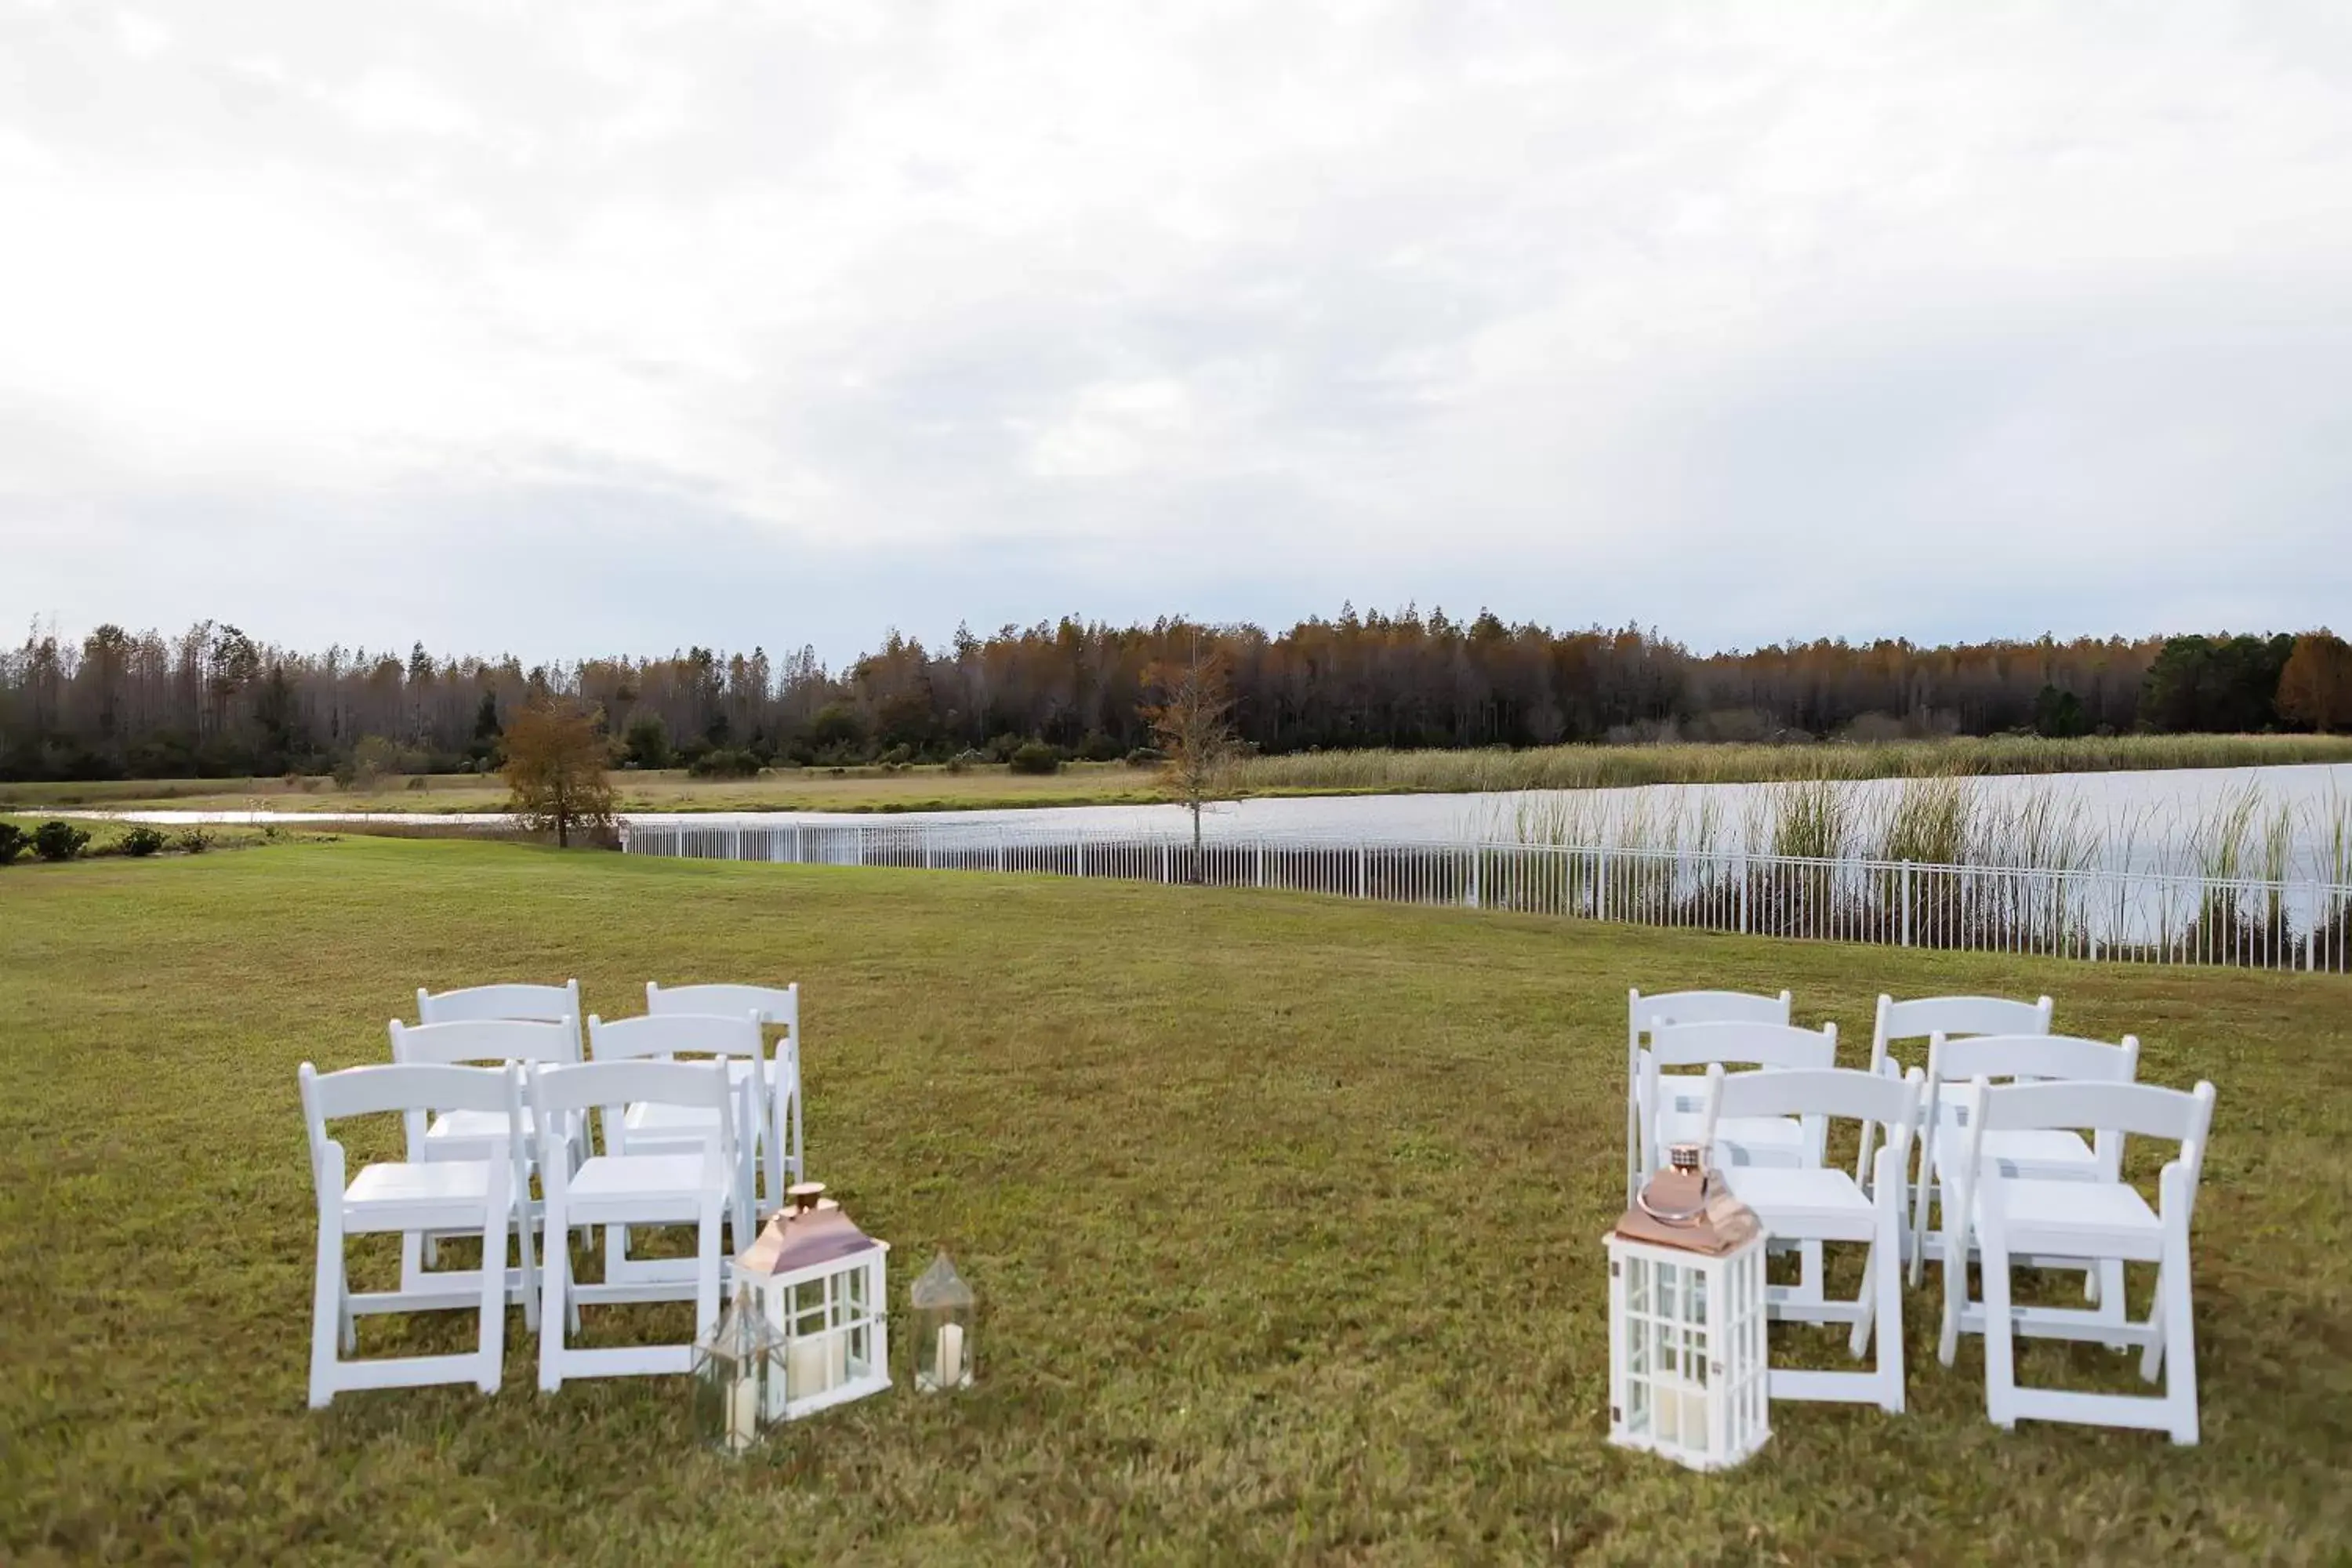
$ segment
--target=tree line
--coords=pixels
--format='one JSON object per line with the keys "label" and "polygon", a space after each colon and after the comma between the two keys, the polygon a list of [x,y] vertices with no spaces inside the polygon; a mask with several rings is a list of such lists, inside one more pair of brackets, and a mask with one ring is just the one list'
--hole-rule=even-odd
{"label": "tree line", "polygon": [[104,625],[77,642],[37,632],[0,658],[0,777],[14,780],[482,771],[496,765],[506,724],[534,700],[567,696],[597,711],[618,763],[740,772],[772,763],[830,764],[1008,756],[1025,742],[1104,761],[1151,746],[1156,672],[1211,652],[1240,743],[1267,753],[1320,749],[1525,746],[1590,741],[1861,738],[2028,731],[2047,734],[2352,728],[2352,648],[2329,633],[1987,642],[1942,646],[1824,640],[1708,655],[1639,628],[1563,630],[1407,610],[1391,615],[1348,610],[1272,634],[1252,625],[1205,626],[1176,618],[1125,627],[1069,618],[977,636],[965,627],[938,648],[892,633],[880,648],[835,671],[804,647],[782,658],[696,647],[662,658],[608,657],[526,667],[518,659],[360,649],[292,650],[210,620],[173,637]]}

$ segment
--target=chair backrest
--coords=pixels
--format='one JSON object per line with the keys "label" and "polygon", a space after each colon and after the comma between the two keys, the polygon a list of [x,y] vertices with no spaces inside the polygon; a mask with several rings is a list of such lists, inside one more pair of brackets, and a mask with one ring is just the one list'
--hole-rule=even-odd
{"label": "chair backrest", "polygon": [[1883,994],[1878,997],[1871,1058],[1871,1070],[1881,1070],[1895,1042],[1935,1036],[2040,1036],[2049,1034],[2053,1005],[2047,994],[2030,1004],[2004,998],[1958,995],[1919,998],[1899,1002]]}
{"label": "chair backrest", "polygon": [[595,1061],[638,1059],[672,1059],[680,1055],[723,1057],[755,1061],[761,1056],[760,1024],[749,1010],[725,1015],[672,1013],[605,1022],[593,1014],[588,1020],[591,1057]]}
{"label": "chair backrest", "polygon": [[1791,994],[1786,989],[1775,996],[1724,991],[1687,991],[1645,996],[1636,989],[1629,991],[1629,1042],[1638,1045],[1641,1037],[1665,1024],[1739,1023],[1788,1025],[1790,1017]]}
{"label": "chair backrest", "polygon": [[2139,1045],[2136,1037],[2126,1036],[2120,1043],[2045,1035],[1984,1036],[1951,1038],[1939,1035],[1931,1037],[1927,1078],[1932,1085],[1972,1079],[2058,1080],[2123,1084],[2135,1081]]}
{"label": "chair backrest", "polygon": [[439,1064],[527,1062],[555,1063],[577,1060],[577,1034],[562,1023],[503,1017],[407,1025],[394,1018],[388,1025],[394,1062],[412,1064]]}
{"label": "chair backrest", "polygon": [[306,1060],[298,1072],[314,1173],[322,1204],[341,1199],[341,1190],[329,1191],[330,1157],[339,1183],[342,1163],[341,1144],[328,1134],[327,1123],[345,1117],[394,1112],[409,1121],[428,1111],[455,1109],[513,1115],[520,1108],[520,1068],[406,1063],[365,1065],[322,1074]]}
{"label": "chair backrest", "polygon": [[[541,1143],[541,1172],[561,1172],[563,1155],[556,1141],[568,1115],[595,1108],[600,1111],[607,1154],[625,1154],[627,1143],[622,1134],[627,1107],[635,1102],[713,1110],[721,1162],[731,1169],[737,1146],[735,1122],[729,1113],[732,1092],[725,1057],[703,1062],[627,1057],[528,1068],[527,1084]],[[738,1029],[751,1027],[748,1017],[736,1023]]]}
{"label": "chair backrest", "polygon": [[2119,1179],[2119,1144],[2125,1136],[2150,1137],[2179,1143],[2180,1152],[2159,1183],[2160,1197],[2168,1204],[2177,1180],[2185,1214],[2194,1201],[2215,1098],[2213,1084],[2201,1080],[2189,1092],[2135,1082],[2055,1081],[1992,1086],[1989,1076],[1975,1079],[1979,1110],[1971,1125],[1966,1169],[1970,1185],[2000,1173],[1986,1171],[1981,1159],[1981,1141],[1990,1131],[2056,1129],[2095,1131],[2104,1145],[2111,1137],[2118,1146],[2118,1156],[2105,1173],[2109,1180]]}
{"label": "chair backrest", "polygon": [[1708,1067],[1708,1110],[1704,1131],[1711,1142],[1718,1117],[1748,1118],[1808,1116],[1869,1121],[1893,1129],[1910,1126],[1925,1074],[1916,1068],[1901,1079],[1857,1069],[1835,1068],[1761,1072],[1728,1073],[1719,1062]]}
{"label": "chair backrest", "polygon": [[1647,1053],[1656,1067],[1685,1067],[1716,1064],[1744,1064],[1782,1069],[1823,1069],[1834,1067],[1837,1034],[1834,1022],[1815,1032],[1783,1024],[1738,1022],[1676,1023],[1657,1026],[1651,1034]]}
{"label": "chair backrest", "polygon": [[568,1025],[572,1038],[572,1054],[564,1059],[579,1061],[582,1022],[578,981],[574,977],[560,986],[537,984],[495,984],[434,993],[420,987],[417,992],[418,1022],[426,1025],[464,1021],[514,1020]]}
{"label": "chair backrest", "polygon": [[797,1035],[798,984],[780,987],[733,984],[699,984],[666,987],[656,982],[646,983],[647,1013],[654,1015],[682,1014],[737,1016],[749,1012],[757,1014],[761,1024],[783,1026],[789,1034]]}

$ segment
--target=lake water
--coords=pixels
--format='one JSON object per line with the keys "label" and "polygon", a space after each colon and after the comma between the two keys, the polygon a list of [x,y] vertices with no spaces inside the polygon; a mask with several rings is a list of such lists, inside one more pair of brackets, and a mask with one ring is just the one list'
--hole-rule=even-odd
{"label": "lake water", "polygon": [[[2095,860],[2113,868],[2177,868],[2216,818],[2250,790],[2257,792],[2263,819],[2283,809],[2290,822],[2292,878],[2328,879],[2336,831],[2352,816],[2352,763],[2241,768],[1983,777],[1969,783],[1990,807],[2044,800],[2102,847]],[[1218,837],[1334,837],[1358,843],[1452,843],[1517,839],[1521,819],[1566,809],[1578,826],[1614,838],[1631,818],[1693,820],[1703,806],[1715,812],[1722,825],[1716,842],[1736,847],[1751,814],[1769,811],[1783,784],[1667,784],[1594,791],[1260,798],[1218,805],[1203,814],[1203,834]],[[811,812],[632,814],[633,820],[684,821],[701,826],[947,821],[972,829],[998,823],[1030,832],[1178,832],[1190,826],[1182,806],[1158,804],[876,815]],[[334,814],[154,811],[116,815],[156,823],[352,820]],[[1899,796],[1905,781],[1880,779],[1849,785],[1865,811]],[[433,822],[485,823],[501,820],[494,816],[436,815]]]}

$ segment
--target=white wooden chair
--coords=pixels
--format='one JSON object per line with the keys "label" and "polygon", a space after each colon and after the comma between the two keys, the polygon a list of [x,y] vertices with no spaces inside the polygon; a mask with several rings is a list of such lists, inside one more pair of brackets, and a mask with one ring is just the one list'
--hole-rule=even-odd
{"label": "white wooden chair", "polygon": [[[753,1238],[758,1184],[753,1152],[764,1118],[763,1079],[749,1067],[761,1058],[761,1027],[749,1010],[730,1016],[674,1013],[607,1022],[592,1014],[588,1023],[593,1061],[675,1061],[681,1057],[708,1057],[723,1068],[730,1095],[723,1116],[694,1107],[656,1102],[635,1103],[604,1114],[602,1126],[605,1153],[625,1155],[680,1153],[721,1146],[722,1131],[735,1174],[726,1217],[740,1250]],[[609,1280],[677,1278],[682,1260],[645,1260],[629,1258],[626,1226],[614,1225],[605,1231],[606,1276]]]}
{"label": "white wooden chair", "polygon": [[[319,1215],[309,1405],[323,1408],[339,1391],[472,1382],[486,1394],[497,1392],[502,1373],[506,1299],[504,1269],[488,1266],[505,1258],[508,1234],[519,1219],[520,1148],[498,1148],[480,1159],[368,1163],[350,1176],[344,1146],[327,1133],[330,1121],[382,1112],[412,1115],[451,1106],[518,1120],[520,1089],[517,1069],[392,1064],[359,1067],[322,1075],[308,1061],[299,1070]],[[486,1259],[468,1285],[437,1281],[425,1289],[355,1294],[350,1288],[343,1243],[350,1235],[432,1231],[478,1233]],[[468,1309],[479,1311],[479,1344],[474,1352],[364,1360],[344,1359],[356,1352],[355,1315]],[[531,1267],[527,1243],[522,1256],[527,1279]]]}
{"label": "white wooden chair", "polygon": [[[2042,1082],[1997,1087],[1979,1078],[1953,1211],[1945,1233],[1945,1303],[1938,1351],[1943,1364],[1952,1365],[1960,1331],[1984,1333],[1988,1416],[2003,1428],[2028,1418],[2167,1431],[2175,1444],[2194,1445],[2199,1437],[2190,1253],[2190,1222],[2215,1098],[2210,1081],[2189,1092],[2135,1083]],[[2179,1154],[2160,1170],[2157,1207],[2120,1178],[2082,1183],[2012,1174],[1984,1146],[1999,1133],[2082,1129],[2176,1142]],[[2038,1255],[2156,1264],[2158,1271],[2154,1306],[2145,1322],[2124,1321],[2121,1289],[2106,1294],[2097,1310],[2011,1305],[2011,1265]],[[2019,1335],[2140,1345],[2142,1379],[2164,1378],[2164,1393],[2151,1396],[2020,1387],[2015,1379],[2014,1340]],[[1984,1301],[1969,1301],[1966,1261],[1971,1241],[1980,1252]]]}
{"label": "white wooden chair", "polygon": [[[1931,1037],[1927,1079],[1927,1109],[1922,1115],[1918,1189],[1915,1195],[1907,1250],[1912,1285],[1921,1283],[1927,1258],[1944,1256],[1941,1234],[1929,1226],[1931,1203],[1940,1206],[1950,1164],[1965,1145],[1976,1096],[1971,1080],[2134,1082],[2140,1043],[2129,1035],[2118,1044],[2042,1034],[2017,1036]],[[1981,1153],[2000,1162],[2005,1173],[2046,1181],[2114,1181],[2119,1173],[2120,1139],[2103,1131],[2088,1142],[2073,1130],[2036,1129],[1990,1133]],[[2120,1286],[2119,1264],[2103,1276],[2093,1270],[2085,1291],[2095,1301],[2109,1279]]]}
{"label": "white wooden chair", "polygon": [[[1711,1130],[1705,1123],[1710,1067],[1749,1067],[1762,1072],[1829,1070],[1835,1066],[1836,1026],[1828,1023],[1818,1032],[1776,1024],[1719,1022],[1655,1025],[1639,1058],[1643,1076],[1638,1086],[1644,1176],[1664,1167],[1674,1144],[1707,1142],[1716,1164],[1790,1169],[1813,1168],[1822,1164],[1827,1122],[1822,1116],[1725,1116]],[[1798,1294],[1818,1300],[1823,1275],[1821,1241],[1807,1239],[1793,1244],[1801,1259]],[[1665,1068],[1696,1068],[1698,1072],[1665,1073]]]}
{"label": "white wooden chair", "polygon": [[[2043,1036],[2049,1034],[2053,1003],[2046,994],[2031,1004],[2003,998],[1961,995],[1918,998],[1899,1002],[1884,994],[1877,998],[1869,1070],[1901,1078],[1910,1066],[1925,1066],[1925,1044],[1937,1035],[1953,1037],[1974,1036]],[[1857,1153],[1856,1180],[1869,1182],[1873,1163],[1873,1147],[1866,1137]],[[1895,1047],[1912,1041],[1921,1042],[1917,1061],[1906,1062]],[[1928,1100],[1922,1105],[1923,1119],[1932,1110],[1935,1084],[1930,1079]],[[1921,1189],[1932,1179],[1923,1168],[1918,1173],[1916,1186]]]}
{"label": "white wooden chair", "polygon": [[[567,1343],[575,1305],[690,1300],[695,1302],[697,1339],[717,1324],[722,1268],[721,1232],[730,1204],[738,1187],[732,1105],[738,1103],[722,1063],[622,1059],[529,1069],[529,1098],[539,1127],[548,1233],[561,1236],[570,1226],[693,1225],[697,1233],[697,1252],[682,1269],[666,1275],[581,1283],[572,1279],[568,1248],[551,1247],[543,1271],[539,1386],[553,1393],[567,1377],[683,1373],[690,1370],[693,1343],[579,1349]],[[598,1107],[609,1140],[630,1104],[676,1107],[708,1113],[713,1141],[677,1152],[616,1152],[612,1143],[573,1171],[566,1170],[558,1131],[567,1116]]]}
{"label": "white wooden chair", "polygon": [[[1640,1102],[1643,1047],[1649,1034],[1662,1024],[1741,1023],[1787,1026],[1790,1020],[1791,995],[1786,989],[1776,997],[1725,991],[1688,991],[1644,996],[1637,988],[1629,990],[1626,1166],[1627,1201],[1630,1205],[1653,1169],[1643,1143],[1644,1117]],[[1693,1075],[1689,1097],[1695,1104],[1703,1087],[1702,1075]]]}
{"label": "white wooden chair", "polygon": [[1901,1260],[1903,1173],[1925,1075],[1916,1068],[1902,1079],[1854,1069],[1804,1069],[1727,1074],[1717,1064],[1708,1068],[1702,1142],[1731,1119],[1796,1116],[1809,1122],[1848,1118],[1885,1130],[1871,1190],[1840,1169],[1745,1164],[1717,1168],[1729,1191],[1753,1210],[1769,1237],[1818,1249],[1825,1242],[1859,1242],[1870,1248],[1861,1287],[1853,1301],[1824,1299],[1816,1289],[1767,1287],[1767,1315],[1790,1321],[1850,1323],[1849,1352],[1859,1359],[1875,1331],[1877,1345],[1874,1369],[1866,1373],[1774,1368],[1769,1373],[1769,1398],[1874,1403],[1890,1414],[1903,1411],[1905,1399]]}
{"label": "white wooden chair", "polygon": [[[576,1037],[561,1022],[486,1018],[409,1026],[394,1018],[388,1025],[393,1061],[411,1065],[555,1065],[576,1060]],[[479,1160],[507,1150],[514,1132],[506,1115],[457,1107],[411,1110],[404,1116],[409,1162]],[[536,1328],[538,1290],[526,1282],[535,1229],[544,1207],[530,1194],[529,1175],[536,1164],[537,1136],[529,1109],[520,1108],[523,1162],[520,1198],[533,1220],[522,1236],[524,1271],[509,1274],[509,1296],[525,1306],[531,1327]],[[470,1271],[427,1272],[437,1260],[437,1236],[412,1234],[403,1239],[402,1289],[421,1290],[432,1280],[455,1288],[470,1283]],[[575,1117],[564,1138],[567,1160],[574,1168],[586,1154],[584,1121]]]}
{"label": "white wooden chair", "polygon": [[[786,1187],[805,1178],[803,1134],[802,1045],[798,984],[778,986],[723,984],[702,984],[667,987],[650,981],[646,985],[647,1013],[656,1016],[688,1014],[735,1016],[750,1011],[761,1024],[782,1031],[772,1054],[760,1058],[768,1118],[761,1131],[762,1187],[757,1200],[763,1213],[783,1207]],[[730,1070],[738,1074],[750,1070],[747,1064],[734,1064]]]}

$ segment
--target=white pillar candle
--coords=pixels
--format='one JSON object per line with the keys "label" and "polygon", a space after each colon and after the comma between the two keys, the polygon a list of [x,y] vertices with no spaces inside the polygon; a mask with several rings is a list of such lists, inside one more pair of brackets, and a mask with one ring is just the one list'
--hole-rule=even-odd
{"label": "white pillar candle", "polygon": [[749,1447],[755,1439],[758,1413],[758,1382],[755,1376],[747,1374],[739,1377],[730,1386],[728,1401],[729,1409],[728,1445],[731,1451],[740,1452]]}
{"label": "white pillar candle", "polygon": [[936,1378],[939,1387],[946,1390],[960,1386],[962,1375],[963,1331],[960,1325],[950,1322],[942,1326],[937,1334]]}
{"label": "white pillar candle", "polygon": [[831,1375],[831,1350],[836,1342],[833,1337],[810,1337],[793,1339],[788,1349],[788,1376],[790,1397],[797,1402],[823,1393],[834,1386],[835,1381]]}

